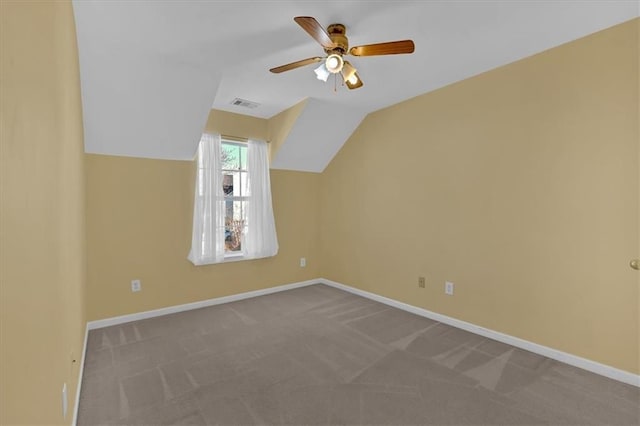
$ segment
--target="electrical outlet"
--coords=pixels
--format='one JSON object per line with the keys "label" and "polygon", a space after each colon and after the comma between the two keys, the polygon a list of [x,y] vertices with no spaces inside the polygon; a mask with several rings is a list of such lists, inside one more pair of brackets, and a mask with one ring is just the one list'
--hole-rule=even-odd
{"label": "electrical outlet", "polygon": [[300,259],[300,267],[306,267],[306,258],[302,257]]}
{"label": "electrical outlet", "polygon": [[141,280],[137,279],[131,281],[131,291],[134,292],[138,292],[142,290],[141,285]]}
{"label": "electrical outlet", "polygon": [[449,295],[453,295],[454,293],[454,283],[452,282],[446,281],[445,284],[445,294]]}
{"label": "electrical outlet", "polygon": [[418,277],[418,287],[421,288],[425,288],[426,286],[426,278],[424,277]]}

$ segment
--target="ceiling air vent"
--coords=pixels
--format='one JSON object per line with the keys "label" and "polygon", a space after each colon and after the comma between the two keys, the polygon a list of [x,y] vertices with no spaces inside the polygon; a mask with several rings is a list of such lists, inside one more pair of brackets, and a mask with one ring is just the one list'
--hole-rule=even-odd
{"label": "ceiling air vent", "polygon": [[232,105],[242,107],[253,109],[257,108],[260,104],[258,103],[239,98],[235,98],[231,103]]}

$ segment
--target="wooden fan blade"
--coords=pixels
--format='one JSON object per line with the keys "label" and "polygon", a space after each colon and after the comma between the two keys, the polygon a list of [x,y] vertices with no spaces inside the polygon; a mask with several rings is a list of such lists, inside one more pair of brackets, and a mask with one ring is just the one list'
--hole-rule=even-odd
{"label": "wooden fan blade", "polygon": [[309,58],[280,66],[270,69],[271,73],[280,73],[311,64],[316,63],[322,61],[323,58],[319,57],[312,57],[314,58]]}
{"label": "wooden fan blade", "polygon": [[297,23],[313,38],[322,46],[326,49],[331,49],[336,47],[336,46],[322,26],[319,24],[315,18],[311,17],[300,16],[293,19]]}
{"label": "wooden fan blade", "polygon": [[358,56],[367,56],[414,53],[415,47],[413,40],[400,40],[402,41],[397,41],[374,44],[358,46],[351,48],[349,52],[351,55]]}
{"label": "wooden fan blade", "polygon": [[353,90],[359,88],[363,86],[363,83],[360,77],[357,73],[357,72],[353,75],[357,78],[357,81],[355,83],[351,83],[351,81],[347,80],[345,82],[347,87],[351,90]]}

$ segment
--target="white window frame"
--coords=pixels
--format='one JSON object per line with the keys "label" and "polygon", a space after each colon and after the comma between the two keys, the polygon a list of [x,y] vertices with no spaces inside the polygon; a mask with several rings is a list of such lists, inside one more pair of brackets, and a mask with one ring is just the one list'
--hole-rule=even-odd
{"label": "white window frame", "polygon": [[[237,169],[223,169],[221,151],[230,145],[245,149],[245,145],[236,140],[224,138],[219,134],[204,134],[198,149],[198,170],[196,178],[191,249],[187,258],[196,266],[239,260],[258,259],[276,256],[279,249],[272,206],[267,146],[265,142],[257,140],[248,140],[246,146],[246,161],[245,166],[240,162]],[[240,204],[241,211],[239,218],[244,222],[232,224],[242,227],[239,251],[227,251],[226,234],[227,201]],[[224,178],[230,173],[234,173],[234,195],[224,194]],[[256,224],[259,228],[251,228],[252,223]],[[240,192],[243,187],[248,190]]]}
{"label": "white window frame", "polygon": [[[247,227],[244,223],[241,240],[241,250],[235,251],[227,251],[225,247],[225,253],[224,255],[225,261],[238,260],[242,260],[245,255],[243,248],[242,250],[244,236],[246,233]],[[224,146],[228,145],[241,147],[247,150],[248,148],[247,144],[243,142],[235,141],[223,138],[221,138],[221,149],[224,150]],[[225,202],[225,216],[226,214],[226,205],[227,201],[231,201],[233,203],[237,201],[243,202],[249,200],[251,196],[228,196],[224,194]],[[222,177],[221,182],[223,182],[226,174],[237,172],[245,172],[247,177],[249,175],[245,159],[245,169],[227,169],[221,168]],[[242,179],[239,179],[239,183],[242,187]],[[244,211],[240,214],[244,217],[246,213]],[[235,189],[235,181],[234,183],[234,191]],[[245,191],[241,191],[241,193]]]}

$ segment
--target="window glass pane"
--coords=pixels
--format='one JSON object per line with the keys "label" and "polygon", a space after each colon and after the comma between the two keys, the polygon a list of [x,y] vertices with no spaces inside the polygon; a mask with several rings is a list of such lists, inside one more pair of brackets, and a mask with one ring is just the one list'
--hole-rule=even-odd
{"label": "window glass pane", "polygon": [[246,219],[245,215],[246,207],[247,188],[248,176],[246,169],[247,145],[245,144],[232,142],[222,142],[222,172],[223,176],[222,183],[225,200],[225,250],[227,253],[242,252],[242,240],[243,236],[246,232]]}
{"label": "window glass pane", "polygon": [[239,154],[240,160],[240,167],[242,170],[246,170],[247,166],[247,148],[248,148],[245,144],[245,146],[240,147],[240,156]]}
{"label": "window glass pane", "polygon": [[240,168],[240,151],[238,146],[234,144],[230,144],[222,143],[222,169],[231,169],[236,170]]}
{"label": "window glass pane", "polygon": [[234,188],[234,179],[233,172],[225,172],[224,171],[222,184],[223,188],[223,192],[225,196],[233,196]]}
{"label": "window glass pane", "polygon": [[223,183],[222,181],[224,195],[226,196],[242,197],[247,196],[247,182],[248,178],[247,172],[241,171],[225,171],[223,175]]}
{"label": "window glass pane", "polygon": [[245,202],[231,199],[227,199],[225,202],[225,214],[225,250],[228,252],[237,252],[242,250],[242,239],[245,229]]}

